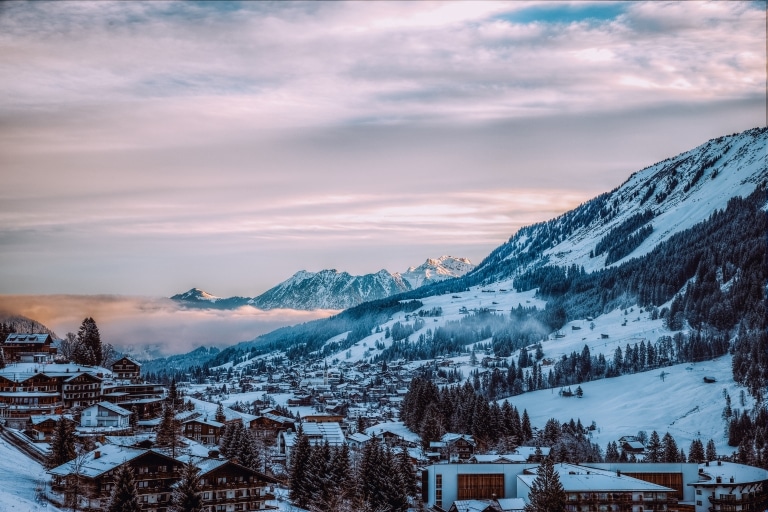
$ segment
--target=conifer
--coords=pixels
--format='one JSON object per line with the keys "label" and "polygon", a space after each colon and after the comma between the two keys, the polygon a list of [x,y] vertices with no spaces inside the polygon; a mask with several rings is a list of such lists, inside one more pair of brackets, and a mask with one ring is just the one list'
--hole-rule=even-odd
{"label": "conifer", "polygon": [[530,502],[525,505],[525,512],[565,512],[566,508],[566,494],[560,480],[551,458],[547,457],[542,461],[537,470],[537,475],[532,483],[528,497]]}
{"label": "conifer", "polygon": [[137,487],[132,468],[127,464],[123,464],[116,469],[114,479],[114,484],[107,508],[107,512],[141,512],[141,507],[139,501]]}
{"label": "conifer", "polygon": [[199,470],[195,465],[189,462],[182,469],[181,478],[174,490],[171,497],[171,505],[168,512],[203,512],[203,502],[201,494],[201,490]]}

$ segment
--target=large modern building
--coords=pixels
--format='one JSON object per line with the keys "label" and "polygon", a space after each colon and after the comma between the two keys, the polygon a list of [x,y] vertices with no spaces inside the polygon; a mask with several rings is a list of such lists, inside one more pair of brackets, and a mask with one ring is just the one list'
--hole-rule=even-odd
{"label": "large modern building", "polygon": [[[694,489],[686,484],[699,481],[698,465],[694,463],[586,463],[582,465],[557,465],[562,476],[573,484],[566,488],[569,498],[569,509],[575,511],[592,510],[645,512],[649,510],[694,511]],[[498,462],[488,462],[445,464],[435,464],[426,468],[422,474],[422,498],[427,508],[431,507],[435,510],[448,510],[456,500],[494,500],[512,498],[525,498],[538,463],[509,463],[502,457]],[[592,487],[579,488],[576,482],[579,478],[588,480]]]}
{"label": "large modern building", "polygon": [[698,465],[698,481],[686,484],[695,490],[695,512],[738,511],[761,511],[768,510],[768,471],[763,469],[729,462],[715,461]]}

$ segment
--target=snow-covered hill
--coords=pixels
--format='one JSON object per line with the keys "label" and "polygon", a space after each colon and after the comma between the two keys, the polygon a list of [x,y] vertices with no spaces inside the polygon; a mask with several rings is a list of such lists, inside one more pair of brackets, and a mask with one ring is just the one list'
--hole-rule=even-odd
{"label": "snow-covered hill", "polygon": [[409,267],[408,270],[399,275],[409,283],[412,289],[418,288],[423,285],[444,280],[463,276],[475,268],[475,265],[468,259],[444,255],[438,258],[428,258],[425,263],[416,267]]}
{"label": "snow-covered hill", "polygon": [[[631,175],[627,181],[613,191],[603,194],[552,220],[522,228],[478,265],[474,273],[489,283],[529,268],[545,264],[564,266],[578,265],[589,272],[616,265],[648,253],[661,242],[705,220],[717,209],[724,209],[731,197],[745,197],[768,179],[768,128],[755,128],[744,132],[711,140],[694,149],[650,166]],[[636,234],[637,246],[628,251],[617,242]]]}

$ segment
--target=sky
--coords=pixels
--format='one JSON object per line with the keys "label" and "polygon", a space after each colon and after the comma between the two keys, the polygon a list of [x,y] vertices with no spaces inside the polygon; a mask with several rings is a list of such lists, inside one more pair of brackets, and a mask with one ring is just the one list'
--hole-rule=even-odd
{"label": "sky", "polygon": [[219,296],[256,296],[301,270],[337,269],[355,274],[404,270],[445,253],[479,262],[520,227],[551,218],[621,184],[633,172],[716,137],[766,124],[766,10],[764,2],[479,2],[10,2],[0,3],[0,294],[8,296],[61,294],[166,297],[197,286]]}

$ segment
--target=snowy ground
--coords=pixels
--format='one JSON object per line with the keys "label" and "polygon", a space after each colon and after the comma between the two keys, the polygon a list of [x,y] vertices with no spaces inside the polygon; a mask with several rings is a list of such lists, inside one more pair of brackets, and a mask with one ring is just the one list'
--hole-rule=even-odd
{"label": "snowy ground", "polygon": [[32,460],[13,446],[3,439],[0,439],[0,511],[5,512],[15,511],[20,512],[34,512],[38,511],[57,512],[61,510],[48,503],[39,503],[35,502],[36,486],[42,481],[48,482],[50,478],[40,464]]}
{"label": "snowy ground", "polygon": [[[727,445],[722,412],[725,405],[723,390],[728,390],[735,408],[742,408],[739,401],[741,387],[733,382],[731,372],[731,356],[724,356],[716,360],[693,364],[680,364],[652,371],[585,383],[581,385],[584,392],[583,398],[559,396],[557,390],[543,390],[524,394],[511,398],[510,402],[520,410],[527,409],[532,425],[542,428],[548,419],[555,418],[561,422],[580,419],[586,427],[594,420],[598,429],[593,432],[593,439],[604,451],[607,444],[625,435],[634,435],[645,429],[649,435],[655,429],[661,437],[667,431],[674,437],[679,447],[687,452],[692,440],[700,437],[705,444],[712,437],[720,454],[729,454],[735,449]],[[716,378],[717,383],[704,383],[704,376]],[[753,401],[747,396],[747,407],[753,407]]]}

